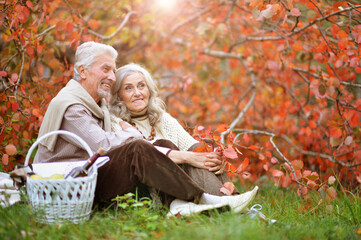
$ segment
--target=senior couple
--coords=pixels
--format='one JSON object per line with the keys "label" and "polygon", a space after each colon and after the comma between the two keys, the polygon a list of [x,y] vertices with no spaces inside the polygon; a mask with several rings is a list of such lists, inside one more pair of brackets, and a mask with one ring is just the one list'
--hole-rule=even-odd
{"label": "senior couple", "polygon": [[[168,216],[180,214],[185,216],[212,209],[217,209],[226,207],[235,212],[244,212],[257,194],[258,186],[251,191],[241,194],[236,190],[233,196],[224,196],[220,190],[224,182],[229,181],[226,172],[216,176],[215,172],[222,168],[223,156],[217,152],[205,153],[191,152],[199,143],[185,131],[178,121],[165,112],[164,104],[158,96],[156,84],[147,70],[136,64],[129,64],[116,69],[117,52],[112,46],[94,42],[85,42],[78,47],[75,54],[74,77],[57,95],[50,103],[47,110],[39,132],[39,137],[51,131],[62,130],[73,132],[84,140],[94,152],[101,147],[105,150],[105,155],[109,156],[110,161],[98,169],[98,175],[94,202],[98,203],[110,200],[117,196],[132,191],[137,187],[144,186],[152,192],[156,191],[163,204],[169,208]],[[39,146],[34,162],[74,161],[88,159],[88,154],[76,140],[64,135],[52,135],[44,140]],[[105,100],[110,98],[109,103]]]}

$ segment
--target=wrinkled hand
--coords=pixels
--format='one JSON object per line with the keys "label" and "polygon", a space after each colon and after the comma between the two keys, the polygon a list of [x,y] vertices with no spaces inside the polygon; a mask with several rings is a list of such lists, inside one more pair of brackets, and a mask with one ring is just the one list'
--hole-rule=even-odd
{"label": "wrinkled hand", "polygon": [[218,152],[208,152],[206,153],[192,153],[194,154],[194,158],[188,163],[193,166],[206,169],[212,172],[220,170],[223,166],[224,160],[222,154]]}

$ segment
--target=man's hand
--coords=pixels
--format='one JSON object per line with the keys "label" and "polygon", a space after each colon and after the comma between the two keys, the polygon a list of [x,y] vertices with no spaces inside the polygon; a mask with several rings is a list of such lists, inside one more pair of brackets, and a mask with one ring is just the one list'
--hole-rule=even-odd
{"label": "man's hand", "polygon": [[122,130],[124,130],[130,127],[135,128],[133,126],[128,123],[124,121],[119,121],[119,125],[121,126]]}

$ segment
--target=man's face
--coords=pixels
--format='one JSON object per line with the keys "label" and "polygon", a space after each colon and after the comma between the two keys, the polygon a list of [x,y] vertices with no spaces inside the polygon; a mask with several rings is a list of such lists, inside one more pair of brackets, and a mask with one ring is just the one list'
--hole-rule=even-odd
{"label": "man's face", "polygon": [[111,88],[115,81],[115,62],[111,56],[107,54],[103,54],[96,57],[96,61],[87,69],[82,66],[79,67],[80,73],[81,78],[80,83],[87,91],[93,98],[96,102],[100,102],[101,98],[106,98],[110,96],[110,92]]}

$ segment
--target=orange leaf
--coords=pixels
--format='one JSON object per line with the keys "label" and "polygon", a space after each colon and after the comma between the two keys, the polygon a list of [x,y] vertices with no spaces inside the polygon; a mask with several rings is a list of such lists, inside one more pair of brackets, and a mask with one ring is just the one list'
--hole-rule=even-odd
{"label": "orange leaf", "polygon": [[316,128],[316,124],[312,119],[309,123],[310,128],[315,129]]}
{"label": "orange leaf", "polygon": [[223,153],[227,158],[234,159],[238,158],[238,156],[235,150],[231,147],[227,147],[224,151]]}
{"label": "orange leaf", "polygon": [[342,130],[338,127],[334,126],[330,126],[329,129],[329,133],[330,137],[338,138],[342,136]]}
{"label": "orange leaf", "polygon": [[97,29],[99,24],[98,24],[97,20],[93,19],[90,19],[88,22],[89,27],[93,29]]}
{"label": "orange leaf", "polygon": [[4,165],[8,165],[9,159],[8,161],[9,157],[7,154],[4,154],[2,157],[2,162]]}
{"label": "orange leaf", "polygon": [[12,109],[14,112],[17,111],[18,107],[19,109],[19,104],[17,102],[13,102],[15,103],[12,103]]}
{"label": "orange leaf", "polygon": [[247,143],[249,142],[250,138],[249,138],[248,134],[244,134],[243,136],[243,140]]}
{"label": "orange leaf", "polygon": [[278,159],[274,157],[271,158],[271,163],[273,164],[277,164],[278,163]]}
{"label": "orange leaf", "polygon": [[295,170],[301,170],[303,168],[304,164],[302,160],[295,160],[291,162],[291,163]]}
{"label": "orange leaf", "polygon": [[216,131],[220,132],[220,133],[225,131],[230,128],[229,127],[229,126],[225,124],[219,124],[217,127]]}
{"label": "orange leaf", "polygon": [[248,147],[248,149],[252,150],[256,150],[260,148],[259,147],[254,145],[252,145]]}
{"label": "orange leaf", "polygon": [[249,159],[247,158],[246,157],[243,161],[238,167],[236,171],[238,173],[244,172],[248,166],[249,164]]}
{"label": "orange leaf", "polygon": [[272,157],[272,153],[270,151],[266,151],[265,154],[267,156],[271,158]]}
{"label": "orange leaf", "polygon": [[296,51],[297,52],[299,52],[303,50],[303,43],[301,41],[297,41],[292,45],[292,49]]}
{"label": "orange leaf", "polygon": [[301,11],[297,8],[292,8],[290,12],[292,16],[300,16],[301,15]]}
{"label": "orange leaf", "polygon": [[226,181],[220,189],[220,191],[226,195],[228,195],[228,196],[232,194],[234,192],[235,186],[233,183],[228,181],[227,183]]}
{"label": "orange leaf", "polygon": [[16,147],[12,144],[10,144],[6,146],[5,149],[5,150],[8,155],[12,155],[16,153],[17,151]]}
{"label": "orange leaf", "polygon": [[326,190],[326,194],[331,198],[332,201],[337,195],[337,194],[336,190],[332,187],[328,187]]}

